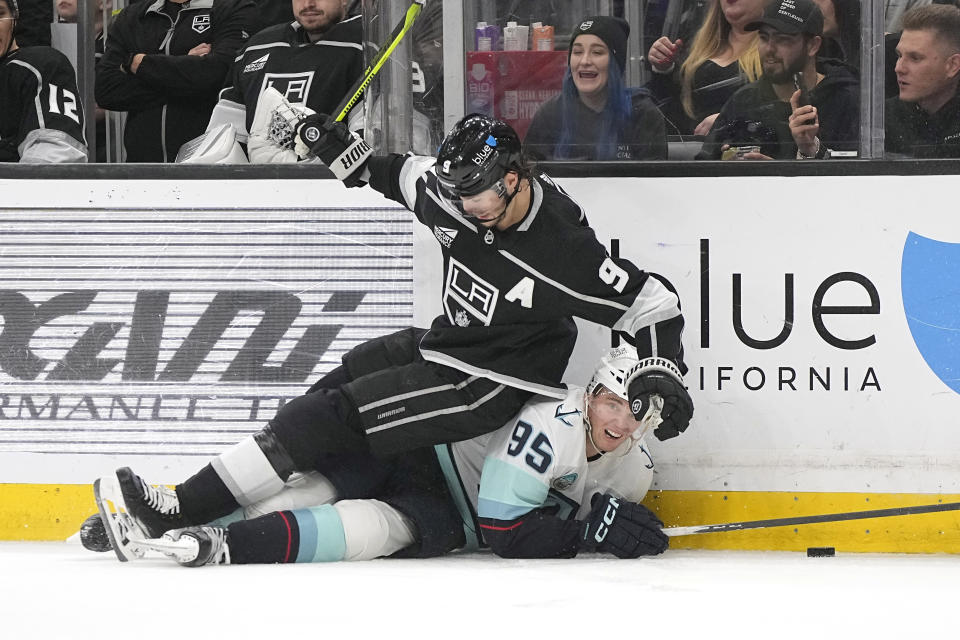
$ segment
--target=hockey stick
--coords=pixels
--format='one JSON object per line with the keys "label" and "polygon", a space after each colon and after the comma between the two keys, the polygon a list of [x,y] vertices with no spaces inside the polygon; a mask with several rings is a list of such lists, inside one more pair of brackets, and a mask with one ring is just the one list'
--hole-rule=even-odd
{"label": "hockey stick", "polygon": [[350,89],[349,97],[343,99],[334,110],[337,115],[334,121],[343,121],[362,96],[369,85],[406,34],[412,27],[417,17],[422,10],[427,0],[415,0],[407,10],[403,20],[398,23],[386,41],[381,45],[364,74]]}
{"label": "hockey stick", "polygon": [[908,515],[960,510],[960,502],[910,506],[864,511],[802,516],[730,523],[676,527],[667,527],[663,529],[663,533],[672,537],[698,534],[795,525],[811,524]]}

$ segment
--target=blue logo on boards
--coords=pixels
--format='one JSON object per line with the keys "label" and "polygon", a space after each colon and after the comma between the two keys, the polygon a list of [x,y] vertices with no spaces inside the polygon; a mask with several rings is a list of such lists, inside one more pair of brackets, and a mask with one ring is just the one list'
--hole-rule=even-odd
{"label": "blue logo on boards", "polygon": [[497,145],[497,141],[495,137],[491,135],[489,135],[485,142],[491,147],[496,147]]}
{"label": "blue logo on boards", "polygon": [[941,242],[910,232],[904,247],[901,270],[901,289],[905,315],[914,341],[921,355],[937,377],[955,392],[960,393],[960,244]]}

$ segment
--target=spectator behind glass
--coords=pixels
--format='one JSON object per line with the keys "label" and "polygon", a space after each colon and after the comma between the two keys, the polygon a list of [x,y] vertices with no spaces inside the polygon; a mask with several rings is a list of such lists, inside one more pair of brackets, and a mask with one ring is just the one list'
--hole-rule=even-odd
{"label": "spectator behind glass", "polygon": [[[761,73],[756,34],[745,30],[746,25],[760,17],[766,0],[715,0],[710,6],[703,24],[697,32],[689,48],[679,39],[672,42],[666,35],[656,40],[649,50],[648,56],[654,75],[648,86],[659,102],[675,102],[679,94],[683,116],[692,120],[675,124],[681,134],[705,135],[709,131],[721,107],[738,88],[757,79]],[[678,73],[676,63],[683,58]]]}
{"label": "spectator behind glass", "polygon": [[19,9],[15,37],[20,47],[37,46],[50,46],[52,42],[50,25],[53,21],[53,3],[49,0],[18,0]]}
{"label": "spectator behind glass", "polygon": [[86,162],[87,150],[83,133],[83,110],[79,102],[74,69],[62,53],[45,46],[19,47],[14,35],[18,16],[17,0],[0,0],[0,162],[42,163],[63,162]]}
{"label": "spectator behind glass", "polygon": [[831,58],[841,60],[854,67],[860,68],[860,0],[815,0],[824,17],[823,43],[818,56],[822,58]]}
{"label": "spectator behind glass", "polygon": [[757,81],[739,89],[724,106],[706,140],[698,159],[823,159],[832,150],[853,154],[859,147],[859,83],[855,70],[837,61],[816,59],[822,41],[823,15],[813,0],[777,0],[767,6],[761,19],[746,26],[748,30],[759,30],[759,51],[763,64],[763,76]]}
{"label": "spectator behind glass", "polygon": [[629,25],[622,19],[605,16],[593,16],[585,19],[575,28],[571,38],[568,56],[568,68],[565,74],[561,93],[542,105],[534,115],[524,143],[525,150],[535,159],[560,160],[626,160],[665,159],[667,154],[665,123],[655,104],[645,93],[632,93],[624,87],[624,71]]}
{"label": "spectator behind glass", "polygon": [[[96,134],[96,162],[106,162],[107,158],[106,147],[106,133],[105,110],[97,104],[95,110]],[[78,20],[78,0],[58,0],[56,4],[57,17],[61,23],[75,24]],[[99,61],[103,54],[104,48],[104,35],[103,22],[104,0],[97,0],[97,8],[95,14],[95,29],[96,37],[94,46],[95,50],[95,60]],[[112,8],[113,4],[112,0],[107,0],[108,11]]]}
{"label": "spectator behind glass", "polygon": [[97,103],[106,109],[129,112],[123,133],[128,162],[172,162],[182,144],[203,133],[236,54],[246,41],[256,21],[256,6],[252,0],[142,0],[125,8],[116,18],[108,33],[105,51],[96,68],[95,95]]}
{"label": "spectator behind glass", "polygon": [[947,5],[930,5],[914,8],[904,14],[902,21],[903,30],[896,48],[898,57],[895,69],[900,95],[885,101],[885,147],[887,152],[910,157],[939,158],[960,158],[960,98],[956,95],[960,76],[960,9]]}

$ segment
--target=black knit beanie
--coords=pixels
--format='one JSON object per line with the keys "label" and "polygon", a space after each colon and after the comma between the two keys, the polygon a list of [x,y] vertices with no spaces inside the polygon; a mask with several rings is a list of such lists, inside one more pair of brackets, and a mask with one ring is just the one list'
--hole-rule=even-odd
{"label": "black knit beanie", "polygon": [[613,57],[618,61],[621,70],[625,70],[627,42],[630,31],[630,25],[623,19],[609,16],[592,16],[586,18],[574,28],[570,41],[570,47],[568,51],[568,65],[569,67],[570,52],[577,37],[581,35],[588,34],[597,36],[605,43]]}

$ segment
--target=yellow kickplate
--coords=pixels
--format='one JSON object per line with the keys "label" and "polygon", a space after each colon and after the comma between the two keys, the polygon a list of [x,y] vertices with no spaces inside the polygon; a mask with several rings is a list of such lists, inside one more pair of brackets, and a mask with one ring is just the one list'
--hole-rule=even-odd
{"label": "yellow kickplate", "polygon": [[[805,550],[810,547],[833,547],[839,552],[960,553],[960,510],[926,514],[899,516],[693,535],[671,538],[671,548],[775,550]],[[960,494],[900,494],[663,491],[648,493],[644,503],[659,515],[666,526],[686,526],[883,509],[908,506],[960,502]]]}
{"label": "yellow kickplate", "polygon": [[[833,547],[839,552],[857,552],[960,553],[960,510],[935,513],[703,534],[671,538],[671,548],[767,550],[805,550],[809,547]],[[654,491],[643,501],[669,526],[685,526],[871,510],[908,506],[960,502],[960,494],[905,494]],[[63,540],[77,532],[84,519],[96,512],[91,485],[0,484],[0,540]]]}
{"label": "yellow kickplate", "polygon": [[77,532],[84,519],[97,511],[93,495],[92,485],[0,484],[0,540],[63,540]]}

